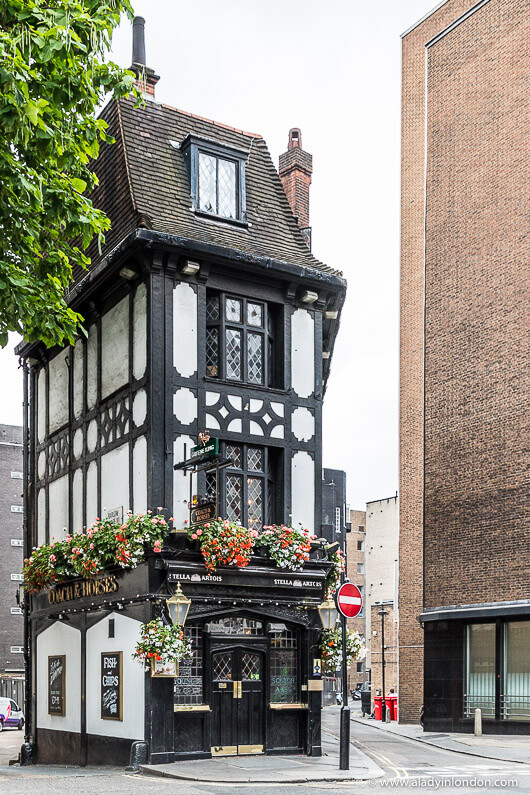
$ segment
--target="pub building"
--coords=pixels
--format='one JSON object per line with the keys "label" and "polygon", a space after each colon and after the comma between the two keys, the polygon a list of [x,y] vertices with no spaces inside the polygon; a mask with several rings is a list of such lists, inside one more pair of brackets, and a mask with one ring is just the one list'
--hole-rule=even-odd
{"label": "pub building", "polygon": [[[263,138],[157,103],[154,92],[158,77],[145,64],[142,18],[134,19],[133,66],[146,99],[143,108],[128,99],[109,102],[101,113],[116,143],[104,146],[93,166],[100,180],[92,199],[113,222],[101,252],[93,245],[89,271],[76,273],[69,295],[70,305],[84,316],[87,335],[80,335],[75,346],[47,350],[39,344],[21,343],[26,389],[26,550],[91,524],[95,517],[121,517],[162,506],[171,528],[160,555],[152,553],[134,570],[117,569],[92,580],[71,581],[31,595],[28,600],[30,693],[26,714],[34,760],[41,763],[128,764],[132,751],[151,763],[245,753],[321,755],[319,642],[326,576],[330,566],[324,546],[314,541],[309,561],[300,572],[281,569],[258,549],[247,567],[221,566],[209,574],[200,553],[187,540],[188,523],[217,514],[258,530],[269,523],[293,523],[321,536],[321,407],[346,286],[339,273],[312,255],[308,207],[313,157],[303,150],[300,129],[292,129],[277,173]],[[186,613],[184,631],[192,641],[193,658],[180,664],[178,675],[154,676],[133,658],[141,624],[163,614],[173,593]],[[192,455],[206,429],[212,455]]]}

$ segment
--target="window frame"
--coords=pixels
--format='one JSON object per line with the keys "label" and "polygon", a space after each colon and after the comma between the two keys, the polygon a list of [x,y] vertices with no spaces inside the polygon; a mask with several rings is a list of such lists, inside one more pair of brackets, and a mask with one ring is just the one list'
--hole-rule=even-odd
{"label": "window frame", "polygon": [[[212,140],[189,134],[180,145],[188,172],[192,205],[191,209],[198,215],[237,225],[248,226],[246,215],[246,172],[245,165],[248,155],[248,151],[224,145]],[[236,218],[231,218],[201,209],[199,203],[199,153],[217,158],[216,175],[218,175],[219,159],[235,163]],[[218,206],[218,184],[216,176],[216,198]]]}
{"label": "window frame", "polygon": [[[206,369],[213,364],[208,364],[207,351],[204,364],[206,377],[232,384],[248,385],[253,387],[270,389],[274,388],[274,383],[276,372],[276,341],[274,313],[267,301],[241,296],[225,291],[209,290],[206,294],[206,305],[205,309],[206,325],[206,340],[210,329],[217,329],[217,375],[213,375]],[[263,377],[261,382],[249,381],[248,340],[249,334],[259,334],[262,339],[262,367]],[[227,330],[233,330],[239,332],[241,338],[240,369],[240,378],[227,377]],[[262,307],[263,315],[261,327],[249,324],[247,310],[248,304],[255,304]],[[227,320],[226,306],[228,300],[234,300],[241,303],[241,322]],[[213,297],[218,299],[218,319],[208,319],[208,303]]]}

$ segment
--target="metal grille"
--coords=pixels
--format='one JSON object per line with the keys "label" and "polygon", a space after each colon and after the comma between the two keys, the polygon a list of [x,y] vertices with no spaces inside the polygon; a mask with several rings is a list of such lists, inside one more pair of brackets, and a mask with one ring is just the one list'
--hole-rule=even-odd
{"label": "metal grille", "polygon": [[233,329],[226,329],[226,377],[229,379],[241,380],[241,332]]}
{"label": "metal grille", "polygon": [[215,681],[232,680],[232,653],[219,653],[214,656],[213,665],[213,680]]}
{"label": "metal grille", "polygon": [[204,153],[199,153],[199,207],[201,211],[216,213],[216,158]]}
{"label": "metal grille", "polygon": [[218,328],[214,327],[206,329],[206,361],[207,375],[215,378],[218,374],[219,350],[219,335]]}
{"label": "metal grille", "polygon": [[198,626],[184,627],[184,635],[191,639],[193,655],[191,659],[182,661],[179,666],[179,674],[174,680],[174,703],[178,705],[195,705],[203,703],[203,662],[202,639],[202,628]]}
{"label": "metal grille", "polygon": [[479,695],[474,695],[464,694],[464,709],[465,717],[473,717],[475,709],[480,708],[482,712],[482,717],[493,718],[495,717],[495,696]]}
{"label": "metal grille", "polygon": [[242,656],[241,670],[242,676],[242,680],[261,680],[261,667],[259,654],[245,653]]}
{"label": "metal grille", "polygon": [[206,309],[206,317],[208,321],[215,321],[219,320],[219,296],[209,296],[207,300]]}
{"label": "metal grille", "polygon": [[257,530],[261,530],[263,521],[263,483],[262,479],[256,478],[247,478],[247,485],[248,521],[249,528]]}
{"label": "metal grille", "polygon": [[227,475],[226,484],[226,497],[227,517],[229,520],[241,522],[242,518],[242,480],[241,476],[229,474],[231,475]]}
{"label": "metal grille", "polygon": [[263,337],[261,334],[247,333],[247,358],[248,380],[251,383],[262,383],[263,379]]}
{"label": "metal grille", "polygon": [[247,465],[249,470],[263,472],[263,452],[262,448],[256,447],[248,447],[247,456]]}
{"label": "metal grille", "polygon": [[226,454],[227,458],[231,459],[233,468],[241,469],[241,455],[242,451],[240,446],[227,444],[226,449]]}
{"label": "metal grille", "polygon": [[247,324],[251,326],[259,327],[263,327],[263,309],[262,305],[249,302],[247,304]]}
{"label": "metal grille", "polygon": [[241,301],[236,299],[230,298],[226,298],[226,320],[231,322],[241,323]]}
{"label": "metal grille", "polygon": [[218,214],[227,218],[236,218],[236,177],[235,162],[218,159]]}
{"label": "metal grille", "polygon": [[501,712],[503,720],[530,720],[530,695],[515,695],[503,694],[501,697]]}

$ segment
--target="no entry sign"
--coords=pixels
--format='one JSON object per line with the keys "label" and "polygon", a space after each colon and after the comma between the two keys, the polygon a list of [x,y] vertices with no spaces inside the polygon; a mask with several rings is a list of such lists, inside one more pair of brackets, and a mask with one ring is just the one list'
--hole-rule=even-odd
{"label": "no entry sign", "polygon": [[354,618],[362,611],[362,596],[358,587],[350,583],[345,583],[338,589],[336,600],[339,611],[347,618]]}

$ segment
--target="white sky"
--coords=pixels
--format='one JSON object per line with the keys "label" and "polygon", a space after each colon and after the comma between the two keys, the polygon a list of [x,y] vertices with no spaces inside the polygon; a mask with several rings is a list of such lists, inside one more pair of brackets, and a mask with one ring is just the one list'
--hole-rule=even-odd
{"label": "white sky", "polygon": [[[265,136],[275,163],[286,146],[289,127],[301,127],[304,148],[314,156],[314,171],[311,192],[311,217],[314,254],[324,262],[343,271],[348,281],[348,291],[324,406],[324,466],[346,470],[348,479],[348,495],[352,507],[364,508],[364,502],[393,495],[397,488],[399,236],[400,99],[400,34],[434,7],[435,0],[380,0],[379,4],[350,0],[221,0],[197,0],[191,3],[162,0],[132,0],[136,14],[146,17],[146,61],[161,77],[156,90],[159,101]],[[0,353],[1,423],[21,424],[21,379],[12,345]],[[123,66],[130,66],[132,33],[127,22],[115,33],[113,59]]]}

